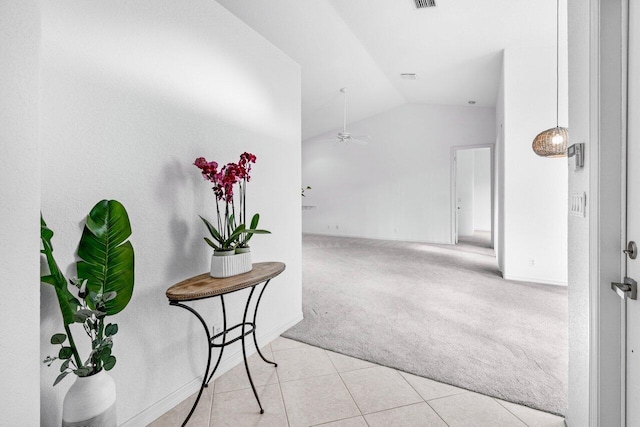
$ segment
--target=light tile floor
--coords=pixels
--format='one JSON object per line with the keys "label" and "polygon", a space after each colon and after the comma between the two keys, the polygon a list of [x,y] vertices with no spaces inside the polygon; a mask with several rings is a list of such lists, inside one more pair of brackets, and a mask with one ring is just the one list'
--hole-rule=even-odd
{"label": "light tile floor", "polygon": [[[440,426],[498,427],[503,426],[564,427],[564,418],[483,395],[280,337],[262,349],[265,357],[278,363],[277,369],[265,363],[255,354],[249,358],[250,369],[265,411],[261,416],[242,363],[215,380],[213,386],[206,389],[193,416],[188,425],[193,427],[244,426],[290,427],[307,426],[345,427]],[[180,426],[194,401],[195,394],[153,422],[151,427]]]}

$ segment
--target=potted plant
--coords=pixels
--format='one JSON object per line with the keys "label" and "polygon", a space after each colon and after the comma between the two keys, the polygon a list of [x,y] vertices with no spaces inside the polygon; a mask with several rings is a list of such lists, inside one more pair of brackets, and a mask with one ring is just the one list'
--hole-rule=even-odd
{"label": "potted plant", "polygon": [[[216,204],[217,222],[216,226],[200,215],[212,238],[204,237],[205,242],[214,249],[211,265],[211,276],[221,278],[243,273],[251,270],[251,257],[248,242],[254,234],[268,234],[270,231],[258,229],[259,214],[254,214],[248,227],[246,223],[246,194],[247,184],[250,180],[251,165],[255,164],[256,156],[246,152],[240,155],[239,163],[228,163],[218,171],[218,163],[214,161],[209,162],[203,157],[198,157],[193,164],[200,169],[204,179],[212,183]],[[238,200],[239,208],[236,212],[236,195]],[[239,192],[234,192],[237,183]]]}
{"label": "potted plant", "polygon": [[[134,281],[134,250],[128,239],[131,234],[130,222],[126,211],[120,202],[113,200],[102,200],[94,206],[87,217],[78,248],[77,277],[67,281],[54,259],[52,242],[53,232],[41,217],[41,253],[45,256],[49,272],[41,276],[41,281],[54,287],[62,316],[65,333],[57,333],[52,336],[50,342],[61,347],[57,356],[48,356],[44,361],[49,367],[57,360],[61,360],[60,373],[54,382],[54,386],[71,373],[77,374],[76,380],[65,396],[63,407],[63,425],[87,425],[116,426],[115,400],[116,392],[114,380],[106,373],[116,365],[116,359],[112,352],[114,335],[118,332],[118,324],[108,322],[107,317],[117,314],[126,307],[132,296]],[[80,324],[91,341],[91,352],[84,361],[79,354],[70,325],[75,323]],[[70,283],[77,296],[68,289]]]}

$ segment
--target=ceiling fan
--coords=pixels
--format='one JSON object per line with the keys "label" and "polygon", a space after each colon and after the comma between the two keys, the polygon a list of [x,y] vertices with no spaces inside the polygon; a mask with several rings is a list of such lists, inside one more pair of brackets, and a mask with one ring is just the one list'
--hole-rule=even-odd
{"label": "ceiling fan", "polygon": [[344,99],[344,103],[343,126],[342,131],[338,132],[336,138],[329,139],[326,141],[333,141],[339,143],[353,143],[362,145],[366,145],[370,139],[370,137],[366,135],[353,136],[351,133],[346,130],[347,114],[347,96],[346,98],[347,89],[348,88],[344,87],[339,90],[343,95]]}

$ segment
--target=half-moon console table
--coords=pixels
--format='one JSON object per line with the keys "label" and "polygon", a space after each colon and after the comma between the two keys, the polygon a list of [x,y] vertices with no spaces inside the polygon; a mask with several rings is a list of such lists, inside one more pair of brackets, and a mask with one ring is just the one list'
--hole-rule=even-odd
{"label": "half-moon console table", "polygon": [[[208,357],[207,364],[200,389],[194,404],[182,425],[185,426],[195,410],[204,389],[208,385],[219,365],[223,354],[224,347],[240,340],[242,344],[243,357],[247,375],[260,409],[260,414],[264,412],[250,373],[246,355],[245,336],[251,334],[259,356],[267,363],[277,366],[275,362],[267,360],[261,352],[257,343],[256,334],[256,316],[261,298],[270,280],[285,270],[285,264],[278,262],[265,262],[261,263],[254,263],[251,271],[238,275],[222,279],[210,277],[209,272],[187,279],[172,286],[165,292],[170,305],[184,308],[192,313],[199,319],[205,330],[208,344]],[[223,318],[223,325],[222,332],[214,335],[214,330],[209,327],[201,315],[191,307],[182,303],[219,296],[221,302]],[[227,325],[224,296],[230,293],[251,287],[245,307],[242,322],[228,328]],[[247,322],[247,315],[252,297],[257,286],[264,283],[259,295],[255,307],[252,321]],[[210,371],[212,355],[212,348],[221,348],[214,369]],[[226,335],[240,327],[240,335],[228,340]],[[221,342],[215,342],[217,338],[221,338]]]}

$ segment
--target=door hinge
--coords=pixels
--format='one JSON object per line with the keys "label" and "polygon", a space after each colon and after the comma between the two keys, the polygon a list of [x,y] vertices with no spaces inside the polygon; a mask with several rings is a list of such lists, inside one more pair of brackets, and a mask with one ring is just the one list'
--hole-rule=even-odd
{"label": "door hinge", "polygon": [[637,282],[629,277],[625,277],[623,283],[619,283],[613,282],[611,284],[611,288],[623,299],[630,298],[628,299],[637,300]]}

